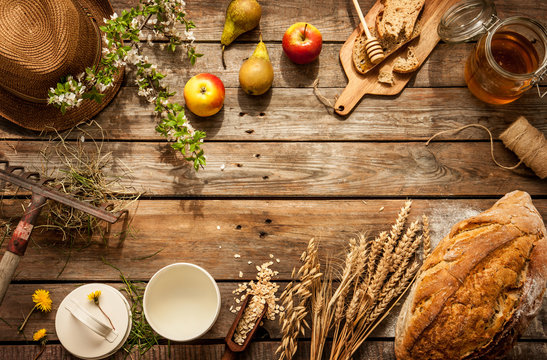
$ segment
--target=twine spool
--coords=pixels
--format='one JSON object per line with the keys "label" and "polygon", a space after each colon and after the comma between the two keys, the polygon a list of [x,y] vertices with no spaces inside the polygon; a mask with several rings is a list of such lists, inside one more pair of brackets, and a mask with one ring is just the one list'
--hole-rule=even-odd
{"label": "twine spool", "polygon": [[505,146],[515,153],[519,157],[519,162],[512,166],[504,166],[497,161],[494,155],[494,141],[491,131],[486,127],[480,124],[469,124],[456,129],[446,130],[437,133],[428,139],[425,146],[428,146],[431,141],[438,136],[450,132],[458,132],[470,127],[474,127],[483,129],[489,134],[490,140],[490,147],[491,157],[494,163],[501,168],[508,170],[512,170],[524,163],[533,170],[536,175],[543,179],[547,178],[547,142],[542,132],[535,128],[527,121],[525,117],[521,116],[507,129],[499,136]]}
{"label": "twine spool", "polygon": [[527,166],[533,170],[536,175],[543,179],[547,178],[547,142],[544,134],[529,123],[525,117],[521,116],[507,129],[499,136],[505,146],[516,154]]}

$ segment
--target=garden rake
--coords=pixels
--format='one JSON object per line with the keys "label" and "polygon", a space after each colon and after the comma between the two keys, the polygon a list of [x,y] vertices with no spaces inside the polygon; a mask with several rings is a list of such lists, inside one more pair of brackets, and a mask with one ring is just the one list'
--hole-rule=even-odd
{"label": "garden rake", "polygon": [[124,214],[127,215],[127,210],[114,213],[107,211],[111,205],[107,204],[100,207],[94,206],[79,200],[72,196],[62,193],[44,184],[53,180],[52,178],[41,179],[38,173],[34,172],[25,172],[23,167],[19,166],[10,166],[9,162],[0,160],[0,164],[5,164],[5,168],[0,170],[0,180],[11,183],[16,186],[32,191],[31,203],[20,220],[12,235],[5,252],[0,262],[0,306],[10,283],[21,258],[24,254],[32,231],[36,220],[47,200],[50,199],[71,207],[94,216],[111,224],[117,222]]}

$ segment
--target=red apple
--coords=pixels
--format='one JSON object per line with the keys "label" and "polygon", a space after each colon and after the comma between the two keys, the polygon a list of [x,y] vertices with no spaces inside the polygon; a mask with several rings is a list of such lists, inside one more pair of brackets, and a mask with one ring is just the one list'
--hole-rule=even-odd
{"label": "red apple", "polygon": [[186,84],[184,88],[184,96],[186,105],[191,112],[201,117],[206,117],[211,116],[219,112],[223,105],[225,97],[225,88],[222,81],[217,76],[207,73],[200,73],[200,74],[193,76]]}
{"label": "red apple", "polygon": [[298,64],[306,64],[315,60],[320,54],[322,47],[322,36],[318,29],[309,23],[298,22],[288,28],[283,37],[282,43],[283,49],[289,58],[289,59]]}

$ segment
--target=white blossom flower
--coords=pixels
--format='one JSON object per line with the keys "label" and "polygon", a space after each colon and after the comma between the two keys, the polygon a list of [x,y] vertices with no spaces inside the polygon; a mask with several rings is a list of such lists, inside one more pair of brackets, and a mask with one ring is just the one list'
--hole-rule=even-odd
{"label": "white blossom flower", "polygon": [[193,35],[193,31],[186,31],[185,29],[184,33],[185,31],[185,36],[188,40],[192,41],[195,41],[196,39],[194,33]]}
{"label": "white blossom flower", "polygon": [[119,68],[126,65],[126,62],[122,60],[118,59],[114,61],[113,65],[117,68]]}
{"label": "white blossom flower", "polygon": [[99,91],[100,92],[102,93],[103,92],[109,88],[113,85],[112,83],[106,84],[100,83],[102,82],[98,82],[96,85]]}

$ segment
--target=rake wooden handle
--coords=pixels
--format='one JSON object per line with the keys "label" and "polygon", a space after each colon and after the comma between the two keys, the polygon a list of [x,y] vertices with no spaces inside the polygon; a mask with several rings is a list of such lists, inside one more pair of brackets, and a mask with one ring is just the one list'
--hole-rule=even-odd
{"label": "rake wooden handle", "polygon": [[365,43],[365,49],[370,60],[373,64],[377,64],[385,59],[385,55],[383,51],[382,47],[379,42],[370,32],[359,4],[357,0],[352,0],[359,17],[367,39]]}
{"label": "rake wooden handle", "polygon": [[6,251],[3,256],[0,262],[0,306],[2,302],[9,286],[11,282],[12,278],[19,263],[21,257],[20,256],[9,251]]}
{"label": "rake wooden handle", "polygon": [[42,208],[48,199],[41,195],[33,193],[31,203],[22,217],[13,233],[8,245],[7,249],[0,262],[0,305],[1,305],[19,262],[25,251],[35,222]]}

